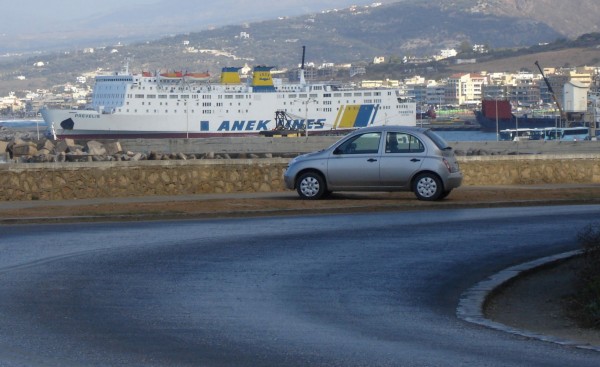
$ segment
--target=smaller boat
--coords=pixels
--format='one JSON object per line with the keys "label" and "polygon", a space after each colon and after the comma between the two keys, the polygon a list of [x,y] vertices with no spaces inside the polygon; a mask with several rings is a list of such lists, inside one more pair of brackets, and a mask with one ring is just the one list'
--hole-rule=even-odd
{"label": "smaller boat", "polygon": [[208,72],[204,72],[202,73],[186,73],[182,76],[187,80],[196,81],[206,81],[210,79],[210,75]]}
{"label": "smaller boat", "polygon": [[182,79],[184,74],[183,73],[182,71],[175,71],[171,72],[161,73],[160,76],[161,79]]}

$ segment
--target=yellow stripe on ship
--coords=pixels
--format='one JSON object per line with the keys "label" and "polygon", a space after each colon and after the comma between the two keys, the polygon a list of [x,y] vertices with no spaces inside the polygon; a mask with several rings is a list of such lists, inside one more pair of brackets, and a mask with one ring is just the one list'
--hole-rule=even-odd
{"label": "yellow stripe on ship", "polygon": [[348,105],[344,110],[341,120],[339,124],[339,128],[350,128],[354,127],[355,122],[357,118],[360,109],[360,105]]}
{"label": "yellow stripe on ship", "polygon": [[335,129],[337,129],[340,121],[340,119],[342,115],[344,110],[345,110],[345,106],[341,106],[339,109],[334,122],[333,127]]}

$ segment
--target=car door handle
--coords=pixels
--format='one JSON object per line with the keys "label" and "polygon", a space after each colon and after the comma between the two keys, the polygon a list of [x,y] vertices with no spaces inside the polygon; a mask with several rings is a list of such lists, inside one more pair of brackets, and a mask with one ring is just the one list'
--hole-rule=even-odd
{"label": "car door handle", "polygon": [[375,162],[378,160],[374,158],[371,158],[366,161],[371,162]]}
{"label": "car door handle", "polygon": [[420,160],[421,159],[414,158],[409,161],[414,162],[419,162]]}

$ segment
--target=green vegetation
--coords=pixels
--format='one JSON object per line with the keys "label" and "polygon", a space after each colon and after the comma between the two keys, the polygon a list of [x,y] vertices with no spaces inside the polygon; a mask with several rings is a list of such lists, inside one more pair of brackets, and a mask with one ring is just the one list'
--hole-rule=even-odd
{"label": "green vegetation", "polygon": [[594,223],[585,227],[578,235],[578,241],[583,250],[582,264],[577,275],[577,279],[575,293],[571,301],[571,310],[576,319],[585,327],[600,329],[600,223]]}

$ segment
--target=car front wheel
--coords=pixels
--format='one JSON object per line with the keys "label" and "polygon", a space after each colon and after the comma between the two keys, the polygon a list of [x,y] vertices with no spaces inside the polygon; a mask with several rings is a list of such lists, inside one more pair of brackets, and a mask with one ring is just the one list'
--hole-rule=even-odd
{"label": "car front wheel", "polygon": [[308,172],[301,175],[297,180],[296,189],[299,195],[303,199],[317,199],[322,198],[326,191],[326,185],[324,180],[321,175],[315,172]]}
{"label": "car front wheel", "polygon": [[436,175],[429,173],[423,173],[416,178],[413,185],[413,190],[417,198],[417,199],[425,201],[433,201],[441,199],[443,195],[443,186],[440,179]]}

